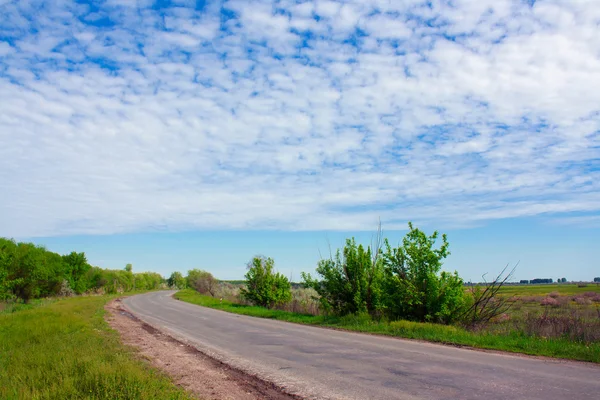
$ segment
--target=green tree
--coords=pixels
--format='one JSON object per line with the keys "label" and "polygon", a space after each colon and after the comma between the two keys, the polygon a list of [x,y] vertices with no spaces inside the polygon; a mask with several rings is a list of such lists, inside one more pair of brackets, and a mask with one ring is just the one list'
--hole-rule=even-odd
{"label": "green tree", "polygon": [[174,271],[167,280],[167,283],[169,287],[179,289],[184,289],[186,286],[186,280],[180,272],[176,271]]}
{"label": "green tree", "polygon": [[67,267],[66,274],[66,278],[69,283],[70,288],[76,293],[80,294],[86,291],[89,287],[89,283],[86,281],[85,276],[91,267],[88,263],[84,253],[71,252],[70,254],[62,256],[62,258]]}
{"label": "green tree", "polygon": [[16,244],[14,241],[2,238],[0,238],[0,301],[10,299],[13,295],[11,292],[11,282],[9,279],[9,270],[12,265],[14,254],[15,256]]}
{"label": "green tree", "polygon": [[450,253],[448,249],[449,245],[446,235],[442,235],[442,242],[439,248],[434,248],[439,235],[437,231],[429,236],[409,223],[409,231],[402,241],[402,245],[395,248],[391,247],[387,238],[385,242],[385,251],[383,255],[385,277],[384,282],[385,303],[388,314],[392,318],[402,318],[420,321],[429,321],[447,323],[454,321],[464,309],[466,302],[462,280],[456,273],[440,272],[444,260]]}
{"label": "green tree", "polygon": [[31,243],[8,243],[4,242],[2,248],[3,258],[6,269],[5,285],[13,295],[27,303],[32,298],[54,295],[58,293],[61,284],[64,278],[65,266],[60,256],[55,253],[49,252],[41,246],[36,246]]}
{"label": "green tree", "polygon": [[132,264],[129,263],[125,266],[124,270],[131,273],[133,272],[132,269]]}
{"label": "green tree", "polygon": [[373,315],[382,310],[382,280],[383,276],[382,259],[378,256],[379,250],[375,249],[375,255],[372,254],[370,246],[365,249],[362,245],[357,245],[354,238],[347,240],[342,253],[338,250],[335,256],[329,259],[320,260],[316,269],[319,279],[315,279],[309,274],[302,272],[303,285],[313,289],[319,294],[322,308],[333,312],[338,315],[342,315],[367,312]]}
{"label": "green tree", "polygon": [[186,280],[189,287],[194,289],[200,293],[205,295],[209,295],[214,297],[218,288],[219,283],[217,279],[209,272],[202,270],[194,269],[189,271]]}
{"label": "green tree", "polygon": [[246,280],[246,287],[241,289],[240,294],[246,299],[256,305],[268,308],[272,308],[277,305],[291,301],[291,288],[289,280],[282,274],[274,272],[274,260],[271,258],[267,258],[260,256],[255,256],[247,265],[248,271],[245,276]]}

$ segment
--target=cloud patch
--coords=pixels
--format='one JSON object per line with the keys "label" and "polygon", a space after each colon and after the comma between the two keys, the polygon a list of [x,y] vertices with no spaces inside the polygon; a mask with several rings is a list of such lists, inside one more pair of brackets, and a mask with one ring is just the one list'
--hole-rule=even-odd
{"label": "cloud patch", "polygon": [[380,216],[387,228],[403,227],[408,219],[448,226],[471,226],[497,219],[546,215],[559,217],[580,212],[593,218],[600,212],[600,38],[597,34],[600,12],[595,1],[434,1],[388,2],[362,1],[236,1],[176,2],[165,8],[145,1],[95,3],[15,1],[0,4],[0,235],[43,236],[86,233],[103,234],[159,229],[178,230],[197,229],[370,230]]}

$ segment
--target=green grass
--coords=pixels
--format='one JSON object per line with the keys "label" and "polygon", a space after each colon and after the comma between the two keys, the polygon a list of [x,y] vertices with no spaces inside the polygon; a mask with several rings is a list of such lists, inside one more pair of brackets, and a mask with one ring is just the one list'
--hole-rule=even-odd
{"label": "green grass", "polygon": [[43,298],[41,299],[34,299],[27,303],[24,303],[20,301],[12,301],[0,302],[0,315],[4,314],[8,314],[21,311],[32,309],[46,305],[50,304],[58,300],[54,298]]}
{"label": "green grass", "polygon": [[549,294],[556,291],[562,295],[569,295],[582,294],[588,292],[595,292],[600,293],[600,285],[593,283],[589,283],[584,287],[580,287],[576,284],[546,284],[524,285],[509,285],[502,287],[500,293],[513,296],[537,295],[541,295],[541,296]]}
{"label": "green grass", "polygon": [[277,310],[269,310],[261,307],[241,305],[201,295],[191,289],[176,292],[175,297],[180,300],[190,303],[238,314],[332,328],[413,339],[425,340],[440,343],[506,351],[535,355],[594,362],[600,364],[600,342],[588,345],[563,339],[548,339],[528,336],[514,331],[503,335],[483,332],[472,332],[459,327],[436,324],[405,321],[381,322],[371,320],[368,315],[339,317],[325,316],[316,316]]}
{"label": "green grass", "polygon": [[21,310],[0,314],[0,399],[190,399],[189,395],[177,387],[166,377],[137,358],[133,350],[121,344],[117,333],[110,328],[104,319],[104,304],[116,296],[92,296],[66,299],[43,304],[32,304]]}

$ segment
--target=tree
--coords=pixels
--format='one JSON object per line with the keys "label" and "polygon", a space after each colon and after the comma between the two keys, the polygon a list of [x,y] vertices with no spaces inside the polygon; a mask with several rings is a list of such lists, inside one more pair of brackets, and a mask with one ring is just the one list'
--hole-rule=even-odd
{"label": "tree", "polygon": [[169,287],[179,289],[184,289],[186,286],[186,280],[180,272],[176,271],[174,271],[167,280],[167,283]]}
{"label": "tree", "polygon": [[71,252],[70,254],[61,256],[67,267],[66,278],[69,283],[70,288],[74,290],[76,293],[80,294],[84,292],[88,289],[88,283],[84,278],[84,277],[91,267],[88,263],[84,253]]}
{"label": "tree", "polygon": [[189,287],[195,289],[200,293],[205,295],[209,295],[214,297],[218,288],[218,281],[212,274],[208,272],[203,270],[194,269],[189,271],[188,270],[188,275],[186,280]]}
{"label": "tree", "polygon": [[130,263],[126,264],[126,265],[124,269],[126,271],[132,273],[132,265],[133,264]]}
{"label": "tree", "polygon": [[347,239],[343,252],[337,251],[335,258],[325,259],[319,261],[316,271],[320,279],[313,278],[310,274],[302,273],[304,287],[312,288],[319,294],[322,309],[329,310],[338,315],[342,315],[367,312],[373,315],[382,309],[381,298],[381,286],[383,274],[381,258],[378,257],[379,248],[373,254],[370,247],[365,248],[361,245],[357,245],[355,239]]}
{"label": "tree", "polygon": [[460,315],[466,303],[462,280],[456,273],[440,272],[444,260],[450,253],[446,235],[442,234],[442,242],[438,249],[434,247],[438,238],[438,231],[429,236],[409,223],[409,231],[403,239],[402,245],[395,248],[391,247],[387,238],[385,242],[385,250],[383,254],[384,266],[384,300],[388,315],[395,319],[400,318],[412,320],[450,323]]}
{"label": "tree", "polygon": [[3,240],[2,246],[1,250],[3,254],[2,258],[6,268],[6,272],[5,285],[14,296],[26,302],[33,298],[44,296],[48,296],[57,294],[64,278],[65,270],[65,265],[61,258],[58,254],[50,252],[40,246],[36,246],[31,243],[17,243]]}
{"label": "tree", "polygon": [[284,275],[274,272],[274,260],[271,258],[267,258],[260,256],[255,256],[247,265],[248,271],[245,276],[246,280],[246,287],[241,289],[240,294],[249,301],[256,305],[268,308],[272,308],[277,305],[291,301],[291,287],[289,281]]}

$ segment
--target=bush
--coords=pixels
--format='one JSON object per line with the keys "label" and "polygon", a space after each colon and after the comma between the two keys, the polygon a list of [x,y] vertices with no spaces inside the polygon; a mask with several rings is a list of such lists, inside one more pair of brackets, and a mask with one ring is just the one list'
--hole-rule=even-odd
{"label": "bush", "polygon": [[319,261],[316,271],[321,279],[313,279],[310,274],[302,273],[303,283],[306,288],[311,288],[318,293],[322,308],[326,311],[330,311],[338,315],[343,315],[368,312],[372,315],[383,308],[381,288],[383,275],[382,260],[372,256],[370,247],[365,248],[361,245],[357,245],[354,238],[347,240],[343,252],[337,251],[336,257]]}
{"label": "bush", "polygon": [[283,274],[273,272],[274,264],[274,259],[256,256],[247,264],[248,271],[245,276],[246,280],[246,287],[240,290],[241,296],[252,303],[259,306],[270,308],[287,302],[291,300],[291,287],[287,278]]}
{"label": "bush", "polygon": [[462,279],[455,273],[441,271],[442,262],[449,254],[446,235],[442,235],[442,243],[439,248],[435,248],[438,233],[427,236],[409,222],[410,230],[404,238],[400,246],[393,248],[387,239],[384,240],[385,250],[381,249],[381,230],[378,231],[377,244],[374,248],[357,245],[354,239],[347,240],[343,252],[337,251],[335,258],[320,261],[316,269],[319,279],[314,278],[309,274],[302,273],[305,287],[313,288],[319,295],[322,308],[338,315],[358,314],[366,312],[375,317],[385,316],[390,319],[404,319],[448,323],[455,321],[464,312],[467,302]]}
{"label": "bush", "polygon": [[215,297],[218,288],[219,282],[212,274],[208,272],[203,270],[194,269],[189,271],[186,279],[188,287],[190,287],[194,289],[200,293],[205,295],[209,295]]}
{"label": "bush", "polygon": [[167,283],[170,288],[179,289],[183,289],[187,287],[186,279],[183,276],[180,272],[176,271],[174,271],[167,280]]}
{"label": "bush", "polygon": [[540,305],[545,306],[557,307],[559,306],[559,302],[555,298],[549,297],[545,297],[540,303]]}
{"label": "bush", "polygon": [[462,280],[457,274],[444,271],[440,273],[442,262],[450,253],[448,249],[449,245],[446,235],[442,235],[442,245],[438,248],[434,248],[438,235],[437,231],[429,236],[409,223],[409,231],[403,239],[402,246],[393,249],[386,238],[385,243],[386,250],[383,255],[384,265],[384,301],[388,315],[392,319],[404,319],[445,323],[450,323],[456,320],[463,312],[467,304]]}
{"label": "bush", "polygon": [[593,301],[589,299],[584,297],[577,297],[575,298],[574,299],[575,303],[579,305],[590,305],[592,302]]}

